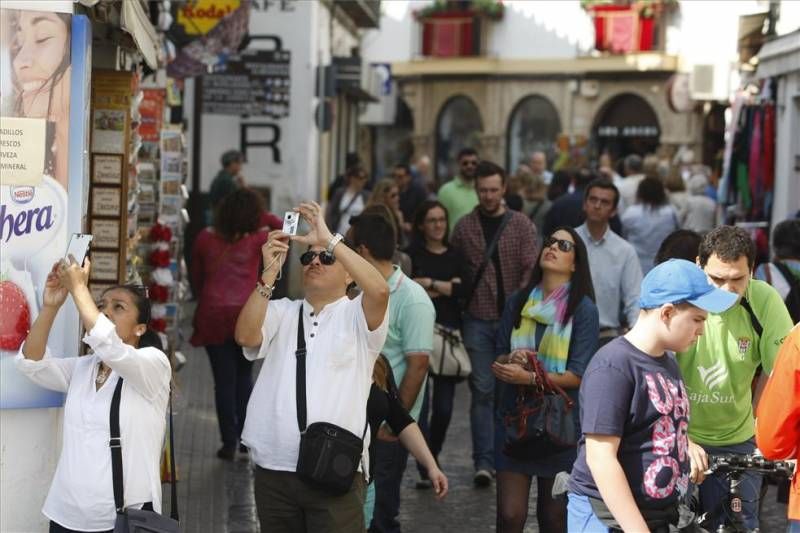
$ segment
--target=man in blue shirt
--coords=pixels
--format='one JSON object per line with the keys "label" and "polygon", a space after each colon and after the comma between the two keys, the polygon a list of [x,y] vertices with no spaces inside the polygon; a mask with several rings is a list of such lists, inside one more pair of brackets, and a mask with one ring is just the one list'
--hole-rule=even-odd
{"label": "man in blue shirt", "polygon": [[[356,251],[383,275],[390,287],[389,312],[389,329],[382,353],[388,360],[397,383],[400,400],[415,420],[419,417],[427,374],[428,360],[433,348],[434,306],[424,289],[401,271],[391,260],[396,248],[394,231],[388,219],[376,214],[365,214],[352,218],[350,236]],[[400,525],[397,519],[400,503],[400,487],[409,454],[384,424],[378,432],[376,441],[371,444],[375,452],[374,478],[375,490],[375,509],[370,532],[400,532]]]}
{"label": "man in blue shirt", "polygon": [[600,347],[622,333],[621,328],[620,315],[625,316],[628,328],[634,325],[639,313],[638,301],[642,274],[638,258],[633,246],[616,234],[609,226],[611,218],[615,216],[620,196],[616,186],[609,180],[601,178],[591,182],[585,189],[583,208],[587,221],[575,230],[584,241],[587,250],[600,320]]}

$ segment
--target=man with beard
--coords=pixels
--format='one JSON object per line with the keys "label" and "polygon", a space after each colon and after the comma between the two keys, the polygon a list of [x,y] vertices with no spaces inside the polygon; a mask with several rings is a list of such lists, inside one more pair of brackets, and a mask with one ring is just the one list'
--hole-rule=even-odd
{"label": "man with beard", "polygon": [[477,166],[475,173],[475,185],[479,202],[478,206],[460,220],[453,231],[451,245],[462,254],[466,262],[467,278],[465,283],[467,299],[463,324],[463,340],[471,359],[472,371],[469,381],[472,395],[470,411],[476,486],[487,487],[491,482],[494,465],[494,397],[495,383],[491,368],[495,355],[495,334],[507,299],[513,292],[526,286],[538,255],[535,225],[524,214],[507,209],[503,201],[506,190],[506,174],[504,169],[492,162],[482,161]]}
{"label": "man with beard", "polygon": [[478,199],[475,189],[475,174],[479,159],[476,150],[472,148],[464,148],[458,153],[459,174],[440,188],[438,194],[438,199],[447,209],[449,216],[449,231],[452,232],[456,224],[462,217],[471,212],[478,203]]}

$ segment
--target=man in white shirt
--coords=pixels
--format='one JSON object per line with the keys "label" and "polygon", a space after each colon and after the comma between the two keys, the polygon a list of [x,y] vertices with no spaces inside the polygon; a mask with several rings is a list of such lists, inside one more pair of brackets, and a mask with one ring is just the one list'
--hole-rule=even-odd
{"label": "man in white shirt", "polygon": [[547,161],[545,153],[541,151],[535,151],[531,156],[529,165],[533,174],[540,177],[544,181],[545,185],[549,185],[551,183],[553,175],[547,168]]}
{"label": "man in white shirt", "polygon": [[635,154],[631,154],[626,157],[624,161],[624,172],[625,176],[618,187],[620,199],[618,206],[620,217],[628,207],[636,203],[636,194],[639,183],[645,178],[644,169],[644,163],[642,157]]}
{"label": "man in white shirt", "polygon": [[[265,358],[249,402],[242,438],[255,464],[255,498],[262,531],[277,532],[363,532],[365,528],[363,510],[365,476],[357,473],[351,489],[344,496],[334,496],[306,484],[296,473],[300,441],[296,402],[296,351],[299,317],[302,312],[306,349],[306,387],[307,423],[324,422],[337,425],[358,436],[365,435],[364,450],[368,448],[369,432],[365,433],[367,400],[372,380],[373,368],[387,334],[389,288],[383,276],[365,260],[341,242],[343,236],[329,232],[319,204],[310,201],[295,209],[312,229],[306,236],[290,236],[282,232],[273,232],[262,249],[265,269],[237,320],[235,336],[248,359]],[[301,301],[285,299],[269,301],[282,262],[288,253],[290,240],[309,247],[301,257],[305,298]],[[363,293],[351,301],[346,296],[346,288],[352,282],[357,283]],[[366,465],[367,457],[364,452],[361,465]]]}
{"label": "man in white shirt", "polygon": [[622,333],[620,319],[620,314],[626,318],[627,327],[632,327],[638,317],[639,309],[638,301],[642,274],[639,261],[633,246],[610,229],[609,221],[616,213],[620,193],[610,180],[602,177],[589,183],[586,187],[583,207],[586,217],[585,223],[576,229],[586,246],[599,315],[600,327],[600,347]]}

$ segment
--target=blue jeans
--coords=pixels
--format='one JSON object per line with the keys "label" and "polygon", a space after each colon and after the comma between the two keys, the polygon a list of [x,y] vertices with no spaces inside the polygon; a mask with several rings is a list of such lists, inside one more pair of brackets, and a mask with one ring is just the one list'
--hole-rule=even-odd
{"label": "blue jeans", "polygon": [[[755,529],[759,527],[758,512],[758,505],[762,480],[762,475],[747,473],[741,477],[742,482],[739,487],[742,501],[742,511],[741,515],[745,525],[749,529]],[[703,483],[699,485],[699,496],[700,512],[703,513],[715,510],[720,503],[725,501],[729,492],[729,486],[725,474],[715,474],[706,478]],[[719,447],[703,446],[704,450],[709,454],[752,454],[756,448],[753,439],[740,444]],[[725,520],[727,507],[722,503],[724,508],[718,515],[716,520],[712,525],[711,530],[716,530]]]}
{"label": "blue jeans", "polygon": [[587,496],[572,493],[568,493],[567,520],[567,530],[571,533],[607,533],[608,529],[598,518],[594,513],[589,500]]}
{"label": "blue jeans", "polygon": [[389,442],[376,439],[371,444],[375,452],[374,457],[375,463],[373,468],[375,491],[375,499],[373,519],[369,529],[370,533],[400,533],[400,524],[398,518],[400,503],[400,492],[401,484],[408,458],[408,453],[399,441]]}
{"label": "blue jeans", "polygon": [[495,338],[499,320],[482,320],[465,313],[462,329],[463,340],[471,361],[472,371],[469,380],[471,395],[470,415],[474,466],[476,470],[485,469],[492,470],[494,466],[494,422],[495,378],[491,371],[491,366],[495,359]]}
{"label": "blue jeans", "polygon": [[788,528],[787,529],[787,533],[800,533],[800,520],[789,520]]}

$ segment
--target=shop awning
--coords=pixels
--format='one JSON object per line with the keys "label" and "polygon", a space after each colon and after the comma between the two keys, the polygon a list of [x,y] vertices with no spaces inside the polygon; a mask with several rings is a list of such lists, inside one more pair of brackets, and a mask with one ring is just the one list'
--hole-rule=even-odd
{"label": "shop awning", "polygon": [[796,31],[771,40],[764,44],[758,54],[759,61],[756,73],[758,78],[766,78],[781,75],[791,72],[800,71],[800,30]]}

